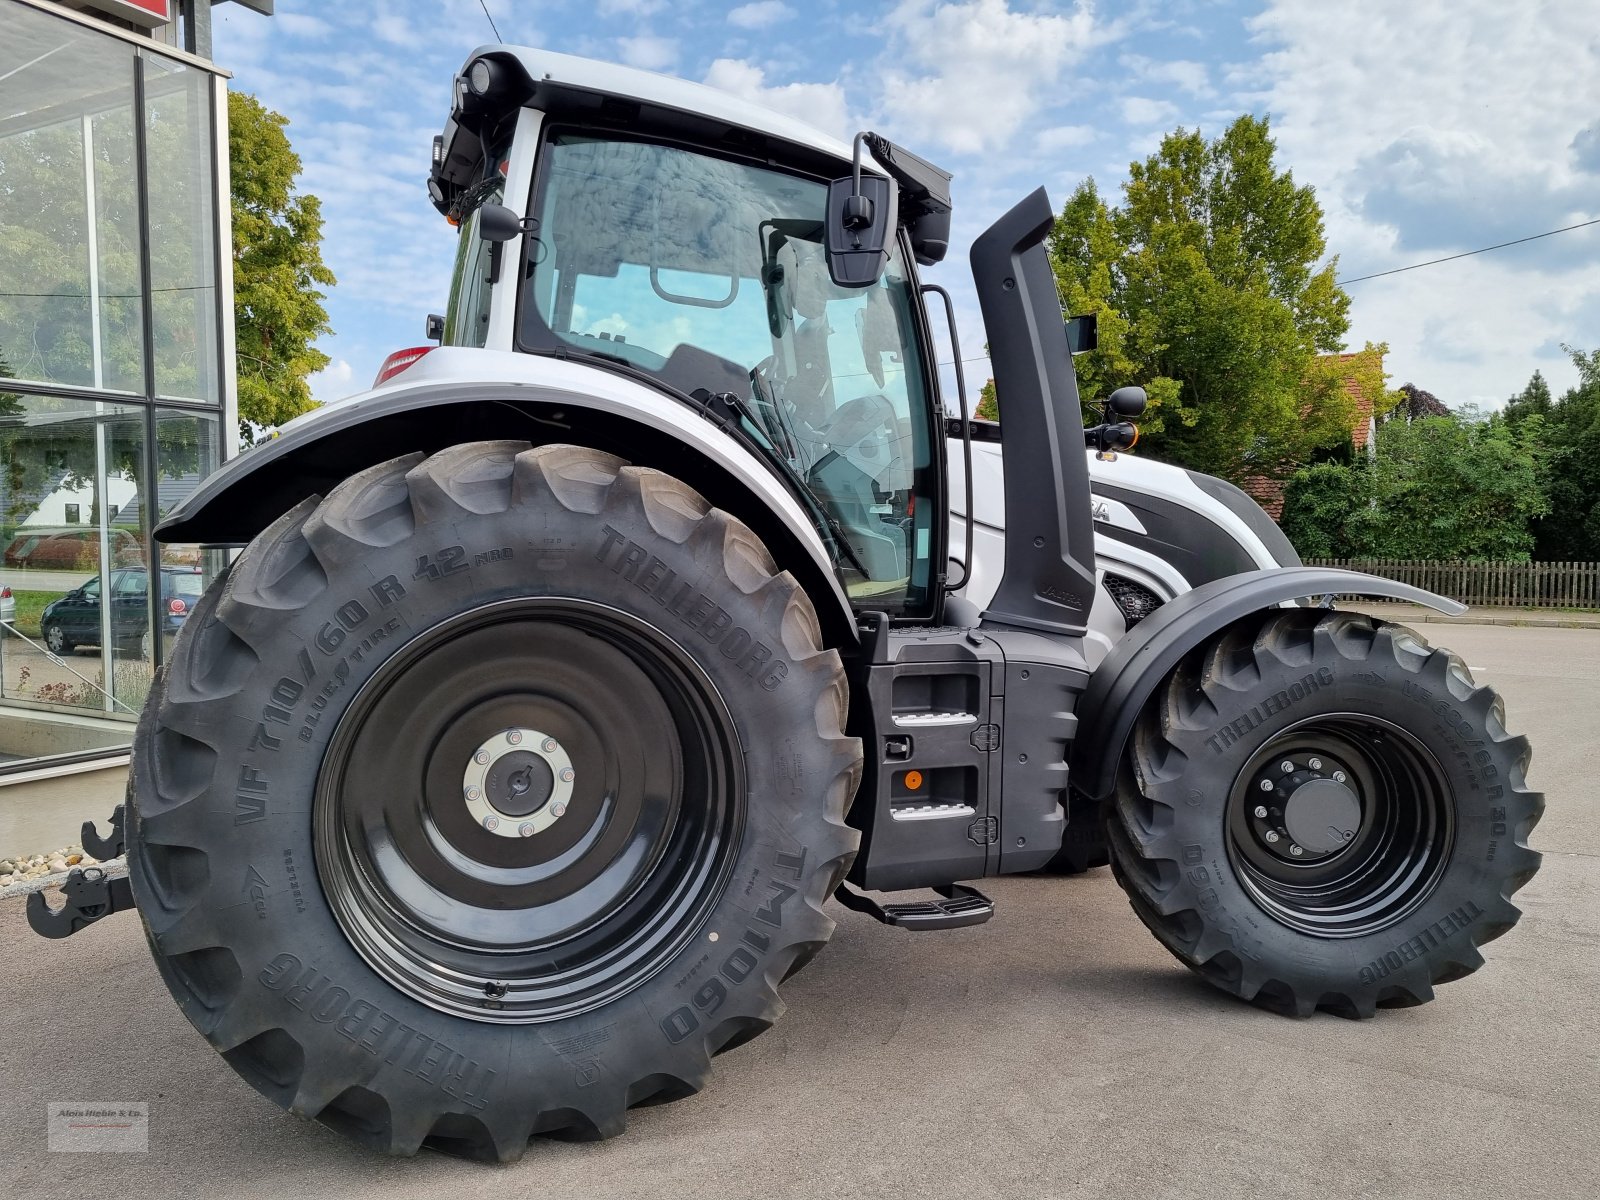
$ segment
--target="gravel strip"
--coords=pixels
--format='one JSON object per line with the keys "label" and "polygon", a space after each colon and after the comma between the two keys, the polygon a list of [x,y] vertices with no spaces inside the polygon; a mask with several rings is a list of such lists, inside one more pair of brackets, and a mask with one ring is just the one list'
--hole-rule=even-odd
{"label": "gravel strip", "polygon": [[111,877],[125,875],[127,871],[125,857],[102,863],[90,856],[78,845],[74,844],[48,854],[25,856],[0,860],[0,898],[30,893],[63,884],[72,869],[98,865]]}

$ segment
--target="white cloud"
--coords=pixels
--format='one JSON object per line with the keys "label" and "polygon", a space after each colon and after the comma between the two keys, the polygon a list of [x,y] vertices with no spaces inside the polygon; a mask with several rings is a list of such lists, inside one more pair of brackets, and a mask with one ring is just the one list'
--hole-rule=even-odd
{"label": "white cloud", "polygon": [[598,0],[596,11],[601,17],[625,16],[646,17],[654,15],[666,7],[665,0]]}
{"label": "white cloud", "polygon": [[645,34],[639,36],[618,38],[618,44],[621,60],[628,65],[648,70],[663,71],[673,66],[679,59],[679,43],[674,39]]}
{"label": "white cloud", "polygon": [[333,31],[329,23],[317,17],[294,13],[277,13],[274,18],[276,25],[292,36],[306,38],[324,38]]}
{"label": "white cloud", "polygon": [[1120,57],[1119,64],[1140,81],[1170,85],[1198,98],[1215,94],[1209,79],[1209,71],[1205,63],[1189,60],[1155,60],[1138,54],[1125,54]]}
{"label": "white cloud", "polygon": [[425,40],[424,35],[403,16],[392,12],[378,14],[371,22],[371,30],[381,40],[398,46],[413,47],[421,45]]}
{"label": "white cloud", "polygon": [[321,403],[325,403],[342,398],[356,390],[354,370],[350,362],[343,359],[336,359],[323,369],[308,376],[307,381],[314,399]]}
{"label": "white cloud", "polygon": [[[1535,20],[1508,20],[1497,0],[1399,7],[1377,0],[1330,6],[1277,1],[1249,23],[1267,53],[1239,73],[1261,88],[1255,102],[1272,114],[1281,160],[1315,188],[1326,213],[1330,252],[1339,254],[1343,276],[1362,275],[1542,231],[1594,213],[1593,180],[1582,178],[1580,133],[1595,122],[1592,88],[1551,86],[1551,81],[1600,77],[1600,17],[1591,5],[1551,5]],[[1600,306],[1600,236],[1586,229],[1503,251],[1349,286],[1354,301],[1348,342],[1388,341],[1392,378],[1416,383],[1453,403],[1497,403],[1521,388],[1536,367],[1560,388],[1576,376],[1558,344],[1595,345],[1594,317]]]}
{"label": "white cloud", "polygon": [[1123,120],[1130,125],[1146,126],[1166,123],[1176,116],[1179,111],[1175,105],[1165,100],[1136,96],[1121,99],[1120,106]]}
{"label": "white cloud", "polygon": [[727,15],[728,23],[739,28],[750,29],[762,29],[793,18],[796,14],[794,9],[780,0],[757,0],[757,2],[744,4],[729,11]]}
{"label": "white cloud", "polygon": [[1053,102],[1065,68],[1080,59],[1087,50],[1112,35],[1085,5],[1066,13],[1013,12],[1006,0],[968,0],[962,3],[938,3],[934,0],[901,0],[882,24],[893,34],[893,45],[885,56],[882,104],[897,133],[909,139],[941,143],[956,153],[973,154],[1002,149],[1023,124]]}
{"label": "white cloud", "polygon": [[1099,134],[1094,127],[1086,125],[1061,125],[1044,129],[1033,136],[1032,145],[1037,151],[1050,152],[1086,145],[1094,141]]}
{"label": "white cloud", "polygon": [[855,123],[850,118],[843,88],[836,82],[823,83],[801,82],[768,86],[764,70],[746,60],[719,58],[712,63],[704,78],[706,84],[803,121],[819,129],[846,140],[853,136]]}

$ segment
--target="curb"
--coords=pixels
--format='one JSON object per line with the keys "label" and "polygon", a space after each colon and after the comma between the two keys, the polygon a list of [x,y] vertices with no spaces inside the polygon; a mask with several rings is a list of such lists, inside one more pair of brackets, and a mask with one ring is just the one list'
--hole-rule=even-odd
{"label": "curb", "polygon": [[1411,623],[1478,625],[1530,628],[1556,628],[1600,631],[1600,615],[1588,619],[1531,613],[1511,616],[1465,614],[1457,616],[1449,616],[1421,606],[1345,605],[1355,611],[1369,611],[1379,616],[1390,617]]}

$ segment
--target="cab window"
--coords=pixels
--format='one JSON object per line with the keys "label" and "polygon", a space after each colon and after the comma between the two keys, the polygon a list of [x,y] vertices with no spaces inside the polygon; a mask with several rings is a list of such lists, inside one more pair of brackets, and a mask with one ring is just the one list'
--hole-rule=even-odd
{"label": "cab window", "polygon": [[522,310],[524,347],[618,361],[655,376],[682,394],[732,396],[747,435],[807,498],[849,596],[864,606],[905,614],[928,603],[933,535],[931,406],[914,315],[916,299],[910,273],[896,248],[883,275],[868,288],[843,289],[832,283],[822,243],[826,187],[816,180],[672,146],[558,132],[544,146],[532,210],[540,231],[529,243]]}

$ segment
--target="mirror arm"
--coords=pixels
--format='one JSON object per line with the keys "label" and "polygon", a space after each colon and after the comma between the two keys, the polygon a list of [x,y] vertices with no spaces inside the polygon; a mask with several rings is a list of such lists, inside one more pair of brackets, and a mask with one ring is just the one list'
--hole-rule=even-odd
{"label": "mirror arm", "polygon": [[868,132],[862,131],[854,137],[852,151],[852,192],[845,205],[842,216],[845,227],[853,231],[870,227],[874,216],[872,200],[862,195],[861,182],[862,146]]}

